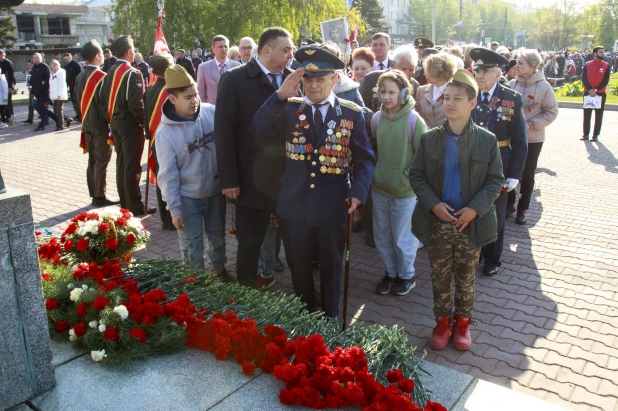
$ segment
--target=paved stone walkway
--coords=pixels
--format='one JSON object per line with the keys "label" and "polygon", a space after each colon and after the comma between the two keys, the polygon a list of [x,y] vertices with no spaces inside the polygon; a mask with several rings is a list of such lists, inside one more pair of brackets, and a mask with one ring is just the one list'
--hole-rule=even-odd
{"label": "paved stone walkway", "polygon": [[[618,223],[614,208],[618,201],[618,146],[614,131],[618,125],[618,113],[606,112],[601,143],[580,142],[582,110],[562,109],[558,121],[547,129],[548,140],[541,155],[528,226],[517,226],[512,219],[507,222],[505,261],[501,273],[491,280],[478,275],[472,350],[463,353],[450,348],[438,353],[427,346],[434,325],[429,267],[426,250],[420,250],[416,261],[417,287],[405,297],[375,295],[374,287],[383,274],[383,266],[376,250],[365,245],[363,233],[354,235],[353,241],[350,297],[351,311],[355,319],[402,326],[420,351],[428,350],[427,360],[578,410],[596,409],[618,411]],[[81,211],[90,209],[85,180],[86,158],[78,148],[79,126],[57,133],[50,127],[44,133],[33,133],[34,126],[21,124],[0,131],[0,165],[7,185],[31,192],[35,219],[40,225],[63,229],[69,219]],[[147,249],[138,253],[137,258],[179,257],[176,233],[162,231],[157,214],[143,220],[153,236]],[[291,280],[287,270],[277,277],[276,289],[291,293]],[[235,237],[227,235],[228,265],[234,269],[236,244]],[[115,197],[115,154],[108,173],[109,194]],[[18,121],[24,119],[24,106],[19,109]],[[151,194],[151,206],[156,202]]]}

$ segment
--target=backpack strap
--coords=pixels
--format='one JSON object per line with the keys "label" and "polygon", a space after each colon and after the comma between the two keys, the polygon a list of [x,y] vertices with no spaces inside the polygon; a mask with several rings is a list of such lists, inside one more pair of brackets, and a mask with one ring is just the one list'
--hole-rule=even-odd
{"label": "backpack strap", "polygon": [[371,130],[374,137],[374,139],[377,135],[377,131],[378,127],[381,117],[381,111],[377,110],[379,111],[375,112],[371,120]]}

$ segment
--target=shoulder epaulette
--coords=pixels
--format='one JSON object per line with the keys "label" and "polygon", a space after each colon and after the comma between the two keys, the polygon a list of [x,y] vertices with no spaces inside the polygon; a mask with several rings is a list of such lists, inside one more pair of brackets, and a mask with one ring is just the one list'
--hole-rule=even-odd
{"label": "shoulder epaulette", "polygon": [[299,97],[290,97],[292,98],[288,98],[288,102],[301,104],[304,101],[303,98]]}
{"label": "shoulder epaulette", "polygon": [[355,111],[358,112],[360,112],[362,108],[355,103],[351,101],[340,99],[339,100],[339,104],[342,106]]}

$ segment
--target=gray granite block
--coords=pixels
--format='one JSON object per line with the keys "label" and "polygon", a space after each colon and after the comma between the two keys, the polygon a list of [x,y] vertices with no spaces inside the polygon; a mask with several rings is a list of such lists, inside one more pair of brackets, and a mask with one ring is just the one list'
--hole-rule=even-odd
{"label": "gray granite block", "polygon": [[84,355],[87,351],[79,349],[69,342],[67,337],[67,341],[60,341],[56,339],[51,339],[51,347],[53,359],[52,362],[53,366],[56,367],[67,362]]}
{"label": "gray granite block", "polygon": [[28,194],[19,190],[7,188],[7,192],[3,194],[0,194],[0,227],[4,228],[33,222],[30,198]]}
{"label": "gray granite block", "polygon": [[428,372],[431,376],[423,376],[422,379],[426,389],[432,392],[430,399],[439,403],[450,410],[458,400],[467,390],[476,378],[452,369],[425,361],[421,367]]}
{"label": "gray granite block", "polygon": [[7,410],[8,411],[32,411],[32,409],[25,404],[23,403],[21,404],[20,404]]}
{"label": "gray granite block", "polygon": [[248,377],[243,374],[240,366],[232,360],[224,361],[217,361],[212,353],[191,349],[167,356],[154,357],[144,361],[132,362],[121,368],[111,368],[95,362],[87,355],[64,364],[56,368],[57,386],[31,401],[43,410],[83,411],[146,410],[152,411],[163,410],[186,411],[207,410],[258,376]]}
{"label": "gray granite block", "polygon": [[[282,404],[279,400],[279,392],[284,386],[283,382],[276,380],[274,376],[266,374],[262,374],[249,382],[238,390],[213,407],[208,409],[210,411],[245,411],[266,410],[271,411],[308,410],[309,408],[298,406],[289,406]],[[353,407],[339,408],[344,411],[358,411],[360,408]]]}

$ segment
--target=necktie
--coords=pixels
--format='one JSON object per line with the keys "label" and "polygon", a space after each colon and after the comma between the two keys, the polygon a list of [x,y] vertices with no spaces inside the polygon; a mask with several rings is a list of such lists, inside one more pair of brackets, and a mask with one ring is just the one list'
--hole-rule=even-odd
{"label": "necktie", "polygon": [[271,83],[276,90],[279,88],[278,81],[278,79],[279,73],[269,73],[269,75],[271,79]]}
{"label": "necktie", "polygon": [[314,119],[314,125],[315,129],[319,132],[322,129],[323,125],[323,117],[320,108],[329,103],[323,103],[321,104],[313,104],[314,109],[315,107],[315,112],[313,113]]}
{"label": "necktie", "polygon": [[384,69],[384,64],[383,63],[379,63],[379,69],[382,70]]}
{"label": "necktie", "polygon": [[219,70],[220,74],[222,74],[224,70],[224,64],[219,63]]}
{"label": "necktie", "polygon": [[489,94],[488,92],[484,92],[483,95],[483,104],[487,105],[489,102]]}

